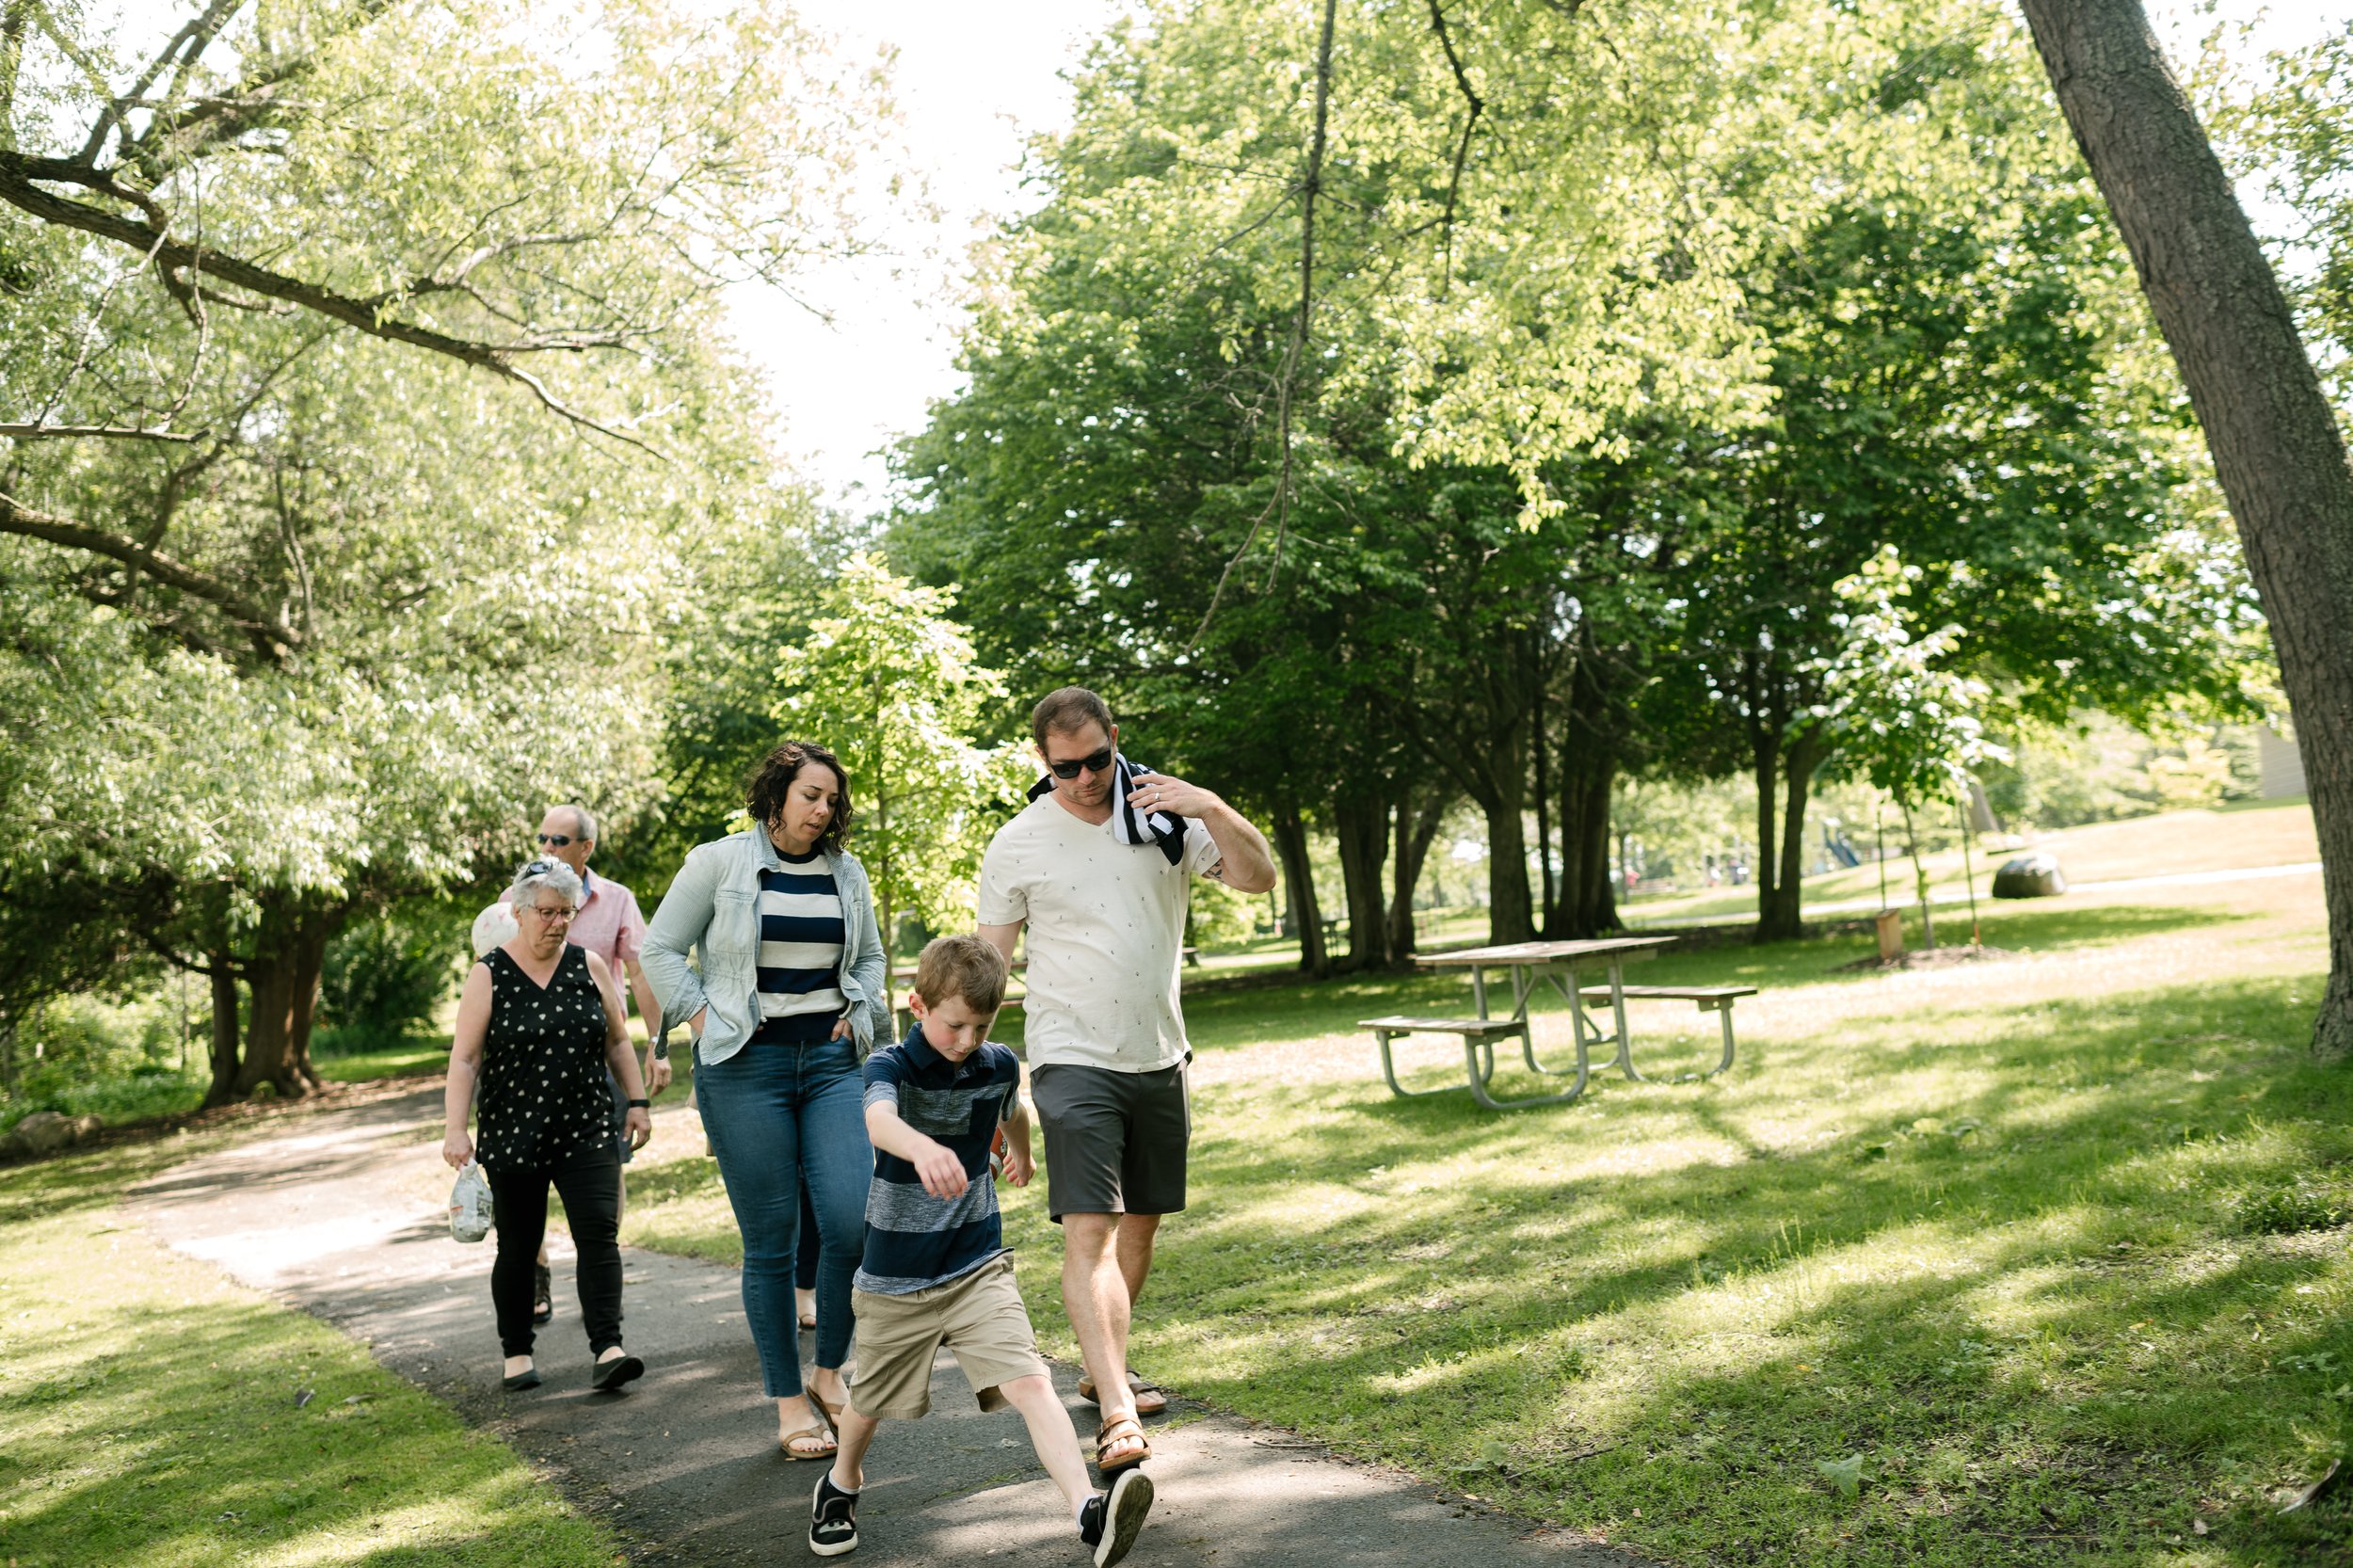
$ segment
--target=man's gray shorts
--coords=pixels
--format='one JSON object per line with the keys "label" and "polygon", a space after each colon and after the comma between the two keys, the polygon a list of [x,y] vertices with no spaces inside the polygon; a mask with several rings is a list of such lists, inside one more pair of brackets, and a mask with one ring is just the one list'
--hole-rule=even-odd
{"label": "man's gray shorts", "polygon": [[1164,1214],[1184,1209],[1190,1114],[1186,1063],[1150,1073],[1128,1073],[1062,1063],[1031,1067],[1031,1096],[1044,1131],[1049,1217],[1058,1222],[1067,1213]]}

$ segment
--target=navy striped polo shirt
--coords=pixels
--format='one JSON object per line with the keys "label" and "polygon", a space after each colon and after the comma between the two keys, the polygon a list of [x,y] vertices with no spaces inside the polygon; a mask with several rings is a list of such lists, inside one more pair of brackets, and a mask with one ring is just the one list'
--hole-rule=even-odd
{"label": "navy striped polo shirt", "polygon": [[864,1066],[864,1105],[891,1104],[903,1122],[954,1152],[969,1182],[960,1198],[942,1201],[925,1191],[911,1161],[877,1149],[866,1214],[867,1229],[863,1258],[853,1281],[856,1288],[876,1294],[907,1294],[964,1276],[1006,1252],[988,1156],[995,1131],[1018,1088],[1020,1064],[1009,1048],[986,1041],[960,1064],[951,1064],[929,1047],[918,1023],[902,1043],[874,1050]]}
{"label": "navy striped polo shirt", "polygon": [[758,913],[760,927],[757,981],[762,1020],[818,1015],[839,1016],[847,1005],[840,986],[839,970],[846,941],[846,927],[836,880],[821,850],[808,855],[798,858],[779,854],[781,869],[760,871]]}

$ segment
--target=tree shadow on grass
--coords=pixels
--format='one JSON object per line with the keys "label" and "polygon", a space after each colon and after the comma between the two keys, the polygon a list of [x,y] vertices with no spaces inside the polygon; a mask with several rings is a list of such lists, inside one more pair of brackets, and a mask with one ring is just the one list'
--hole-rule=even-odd
{"label": "tree shadow on grass", "polygon": [[[1777,1128],[1787,1092],[1756,1077],[1700,1086],[1601,1085],[1577,1106],[1491,1116],[1461,1095],[1400,1101],[1382,1089],[1237,1087],[1211,1096],[1193,1155],[1199,1201],[1157,1270],[1147,1336],[1188,1335],[1201,1347],[1189,1387],[1426,1469],[1469,1466],[1495,1494],[1545,1516],[1593,1525],[1642,1507],[1652,1544],[1712,1555],[1731,1540],[1805,1554],[1842,1535],[1901,1560],[1961,1561],[2108,1551],[2134,1560],[2186,1530],[2198,1499],[2249,1544],[2304,1551],[2352,1544],[2342,1507],[2277,1521],[2255,1490],[2295,1473],[2304,1429],[2336,1420],[2330,1390],[2353,1374],[2353,1335],[2297,1295],[2345,1253],[2344,1233],[2249,1239],[2231,1227],[2231,1196],[2353,1162],[2353,1085],[2303,1061],[2280,981],[2257,979],[1997,1009],[1982,1039],[1890,1045],[1848,1070],[1863,1089],[1833,1136],[1809,1144]],[[1817,1095],[1848,1042],[1817,1036],[1775,1046]],[[1876,1480],[1852,1496],[1816,1464],[1858,1455]],[[1250,1128],[1222,1128],[1218,1111],[1257,1099]],[[1914,1077],[1947,1098],[1904,1104]],[[2268,1321],[2278,1353],[2245,1337]]]}

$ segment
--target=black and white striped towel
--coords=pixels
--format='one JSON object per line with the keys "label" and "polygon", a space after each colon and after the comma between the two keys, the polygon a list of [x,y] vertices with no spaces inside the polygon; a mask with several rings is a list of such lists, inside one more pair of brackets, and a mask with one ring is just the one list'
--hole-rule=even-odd
{"label": "black and white striped towel", "polygon": [[[1128,797],[1140,780],[1153,776],[1156,770],[1130,762],[1123,754],[1116,756],[1111,795],[1112,809],[1112,824],[1116,841],[1131,845],[1154,845],[1172,866],[1178,864],[1184,855],[1185,826],[1183,820],[1166,811],[1142,811],[1128,804]],[[1028,793],[1028,799],[1034,800],[1053,790],[1056,781],[1050,775],[1036,781]]]}

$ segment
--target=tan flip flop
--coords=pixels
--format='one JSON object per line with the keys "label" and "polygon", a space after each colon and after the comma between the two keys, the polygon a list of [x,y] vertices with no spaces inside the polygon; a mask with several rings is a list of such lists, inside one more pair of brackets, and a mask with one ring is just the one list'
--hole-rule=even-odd
{"label": "tan flip flop", "polygon": [[[796,1461],[831,1460],[838,1450],[838,1444],[831,1428],[822,1420],[808,1427],[779,1436],[779,1448],[787,1459]],[[792,1445],[803,1443],[821,1444],[822,1448],[811,1450],[798,1449]]]}

